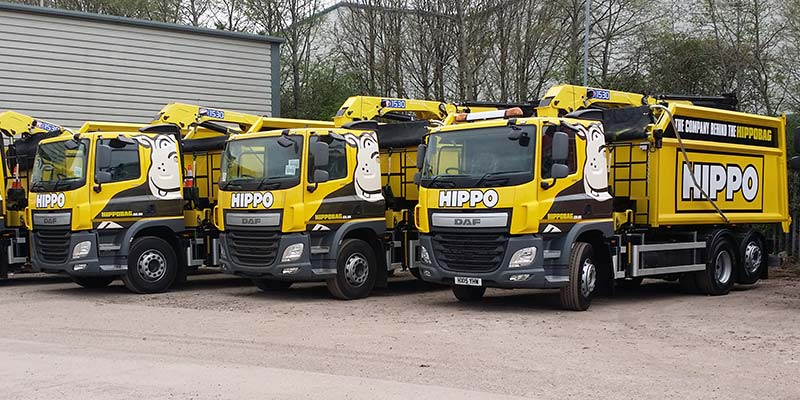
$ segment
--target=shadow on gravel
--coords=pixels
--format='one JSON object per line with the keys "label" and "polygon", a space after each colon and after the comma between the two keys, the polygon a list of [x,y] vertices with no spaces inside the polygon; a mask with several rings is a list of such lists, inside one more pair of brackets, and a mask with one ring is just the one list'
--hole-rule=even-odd
{"label": "shadow on gravel", "polygon": [[[498,312],[513,312],[537,310],[562,310],[558,290],[495,290],[488,290],[486,295],[481,301],[473,303],[466,303],[460,302],[452,295],[445,299],[439,299],[429,304],[456,309],[465,309]],[[634,288],[616,288],[614,296],[597,296],[593,301],[592,308],[598,308],[608,306],[626,305],[632,303],[643,305],[665,301],[673,301],[680,298],[690,299],[706,295],[690,294],[684,293],[676,282],[668,282],[653,280]],[[734,292],[756,290],[758,285],[752,286],[736,286]]]}
{"label": "shadow on gravel", "polygon": [[[250,280],[241,278],[212,271],[203,271],[188,276],[186,281],[175,285],[165,293],[178,292],[189,292],[199,290],[216,290],[220,289],[253,286]],[[109,287],[94,289],[84,288],[72,282],[68,277],[64,277],[57,283],[71,283],[66,287],[47,289],[49,292],[73,295],[86,295],[127,294],[133,296],[139,296],[141,295],[130,292],[124,285],[121,279],[115,280]]]}
{"label": "shadow on gravel", "polygon": [[59,284],[72,282],[69,277],[61,275],[52,275],[37,273],[24,273],[22,274],[17,274],[7,279],[0,280],[0,287],[23,286],[30,285]]}
{"label": "shadow on gravel", "polygon": [[[327,285],[323,282],[312,282],[310,283],[297,283],[287,290],[278,290],[267,292],[261,290],[253,286],[253,292],[229,294],[232,296],[244,298],[257,298],[296,302],[303,302],[323,300],[337,301],[327,289]],[[425,282],[406,274],[395,277],[390,277],[388,283],[388,288],[375,288],[370,297],[371,298],[388,298],[400,296],[411,296],[426,293],[432,293],[449,290],[449,287]]]}

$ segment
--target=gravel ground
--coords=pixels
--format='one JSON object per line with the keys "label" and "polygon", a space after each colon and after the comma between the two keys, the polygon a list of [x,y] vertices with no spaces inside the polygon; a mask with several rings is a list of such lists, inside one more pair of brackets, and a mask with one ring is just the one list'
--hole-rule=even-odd
{"label": "gravel ground", "polygon": [[800,279],[784,272],[780,277],[718,297],[682,295],[675,284],[649,280],[639,289],[624,291],[614,297],[597,299],[588,313],[560,311],[557,292],[489,290],[483,303],[458,304],[448,289],[424,284],[404,275],[390,281],[390,287],[365,300],[346,302],[331,299],[324,285],[302,284],[286,292],[262,293],[245,280],[221,275],[196,276],[173,292],[153,296],[130,295],[119,282],[103,290],[83,290],[62,277],[20,276],[0,283],[0,399],[250,399],[340,398],[359,399],[597,398],[610,399],[800,399]]}

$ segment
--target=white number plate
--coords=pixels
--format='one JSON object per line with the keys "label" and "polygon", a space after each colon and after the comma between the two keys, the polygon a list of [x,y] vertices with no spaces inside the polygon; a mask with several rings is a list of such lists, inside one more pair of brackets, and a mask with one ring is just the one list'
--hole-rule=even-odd
{"label": "white number plate", "polygon": [[482,286],[482,279],[480,278],[468,277],[455,277],[455,284],[459,285],[474,286]]}

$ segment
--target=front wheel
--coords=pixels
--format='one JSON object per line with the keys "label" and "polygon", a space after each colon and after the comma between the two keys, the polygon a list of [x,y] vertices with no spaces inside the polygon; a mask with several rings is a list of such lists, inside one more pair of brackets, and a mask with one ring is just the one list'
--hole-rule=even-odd
{"label": "front wheel", "polygon": [[126,287],[133,292],[143,294],[161,293],[165,291],[172,285],[176,278],[178,270],[178,262],[174,251],[170,244],[158,237],[142,237],[134,240],[131,246],[128,259],[128,268],[123,278]]}
{"label": "front wheel", "polygon": [[584,311],[589,308],[597,285],[597,267],[595,262],[593,249],[590,244],[582,242],[576,242],[572,249],[569,260],[569,283],[560,289],[560,299],[563,308],[575,311]]}
{"label": "front wheel", "polygon": [[357,239],[348,239],[343,242],[337,258],[337,275],[326,282],[331,294],[338,299],[349,300],[368,297],[376,283],[377,267],[377,260],[373,250],[367,242]]}
{"label": "front wheel", "polygon": [[71,277],[72,281],[81,286],[85,288],[97,289],[106,287],[114,281],[115,277],[75,277]]}

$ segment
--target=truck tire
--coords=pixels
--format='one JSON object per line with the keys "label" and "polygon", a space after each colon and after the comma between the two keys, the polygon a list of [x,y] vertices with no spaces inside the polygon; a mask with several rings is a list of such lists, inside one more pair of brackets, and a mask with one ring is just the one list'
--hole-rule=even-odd
{"label": "truck tire", "polygon": [[588,309],[595,291],[598,280],[597,273],[598,269],[593,259],[594,253],[591,245],[583,242],[576,242],[571,251],[569,261],[569,283],[560,289],[560,299],[563,308],[575,311],[584,311]]}
{"label": "truck tire", "polygon": [[337,275],[327,281],[327,286],[331,294],[335,297],[342,300],[350,300],[368,297],[375,285],[377,274],[377,260],[371,247],[364,241],[357,239],[346,239],[342,243],[337,259]]}
{"label": "truck tire", "polygon": [[461,302],[474,302],[478,301],[482,299],[486,291],[486,287],[455,285],[452,286],[452,291],[455,297]]}
{"label": "truck tire", "polygon": [[706,266],[706,270],[696,273],[695,278],[697,286],[701,293],[715,296],[720,295],[724,295],[730,292],[736,280],[736,258],[737,252],[731,242],[724,236],[718,235],[710,247],[709,255]]}
{"label": "truck tire", "polygon": [[739,252],[737,267],[736,283],[749,285],[754,284],[760,279],[768,265],[768,257],[764,247],[763,241],[758,233],[754,231],[750,231],[741,242]]}
{"label": "truck tire", "polygon": [[80,277],[70,276],[71,280],[75,283],[85,288],[95,289],[107,287],[109,285],[115,280],[115,277]]}
{"label": "truck tire", "polygon": [[134,293],[145,294],[161,293],[170,288],[177,276],[179,267],[177,257],[171,245],[161,238],[147,236],[135,239],[130,248],[128,259],[128,268],[123,278],[126,287]]}
{"label": "truck tire", "polygon": [[292,286],[293,282],[287,281],[281,281],[272,279],[262,278],[252,278],[252,281],[256,287],[265,292],[280,291],[289,289]]}

